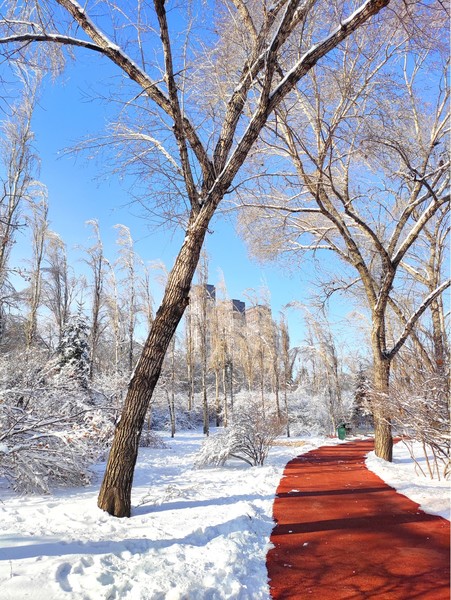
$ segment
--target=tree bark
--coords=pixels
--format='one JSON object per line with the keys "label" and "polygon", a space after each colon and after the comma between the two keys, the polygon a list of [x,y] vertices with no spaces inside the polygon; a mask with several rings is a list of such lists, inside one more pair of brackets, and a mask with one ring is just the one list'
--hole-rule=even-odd
{"label": "tree bark", "polygon": [[374,378],[373,401],[373,412],[375,435],[375,452],[377,456],[387,461],[392,462],[393,452],[393,446],[392,429],[390,417],[388,413],[389,397],[389,387],[390,369],[391,363],[390,359],[382,357],[378,348],[374,353]]}
{"label": "tree bark", "polygon": [[98,500],[98,507],[117,517],[129,517],[131,512],[131,490],[138,451],[140,434],[151,398],[159,377],[166,352],[180,320],[189,301],[189,292],[199,257],[209,220],[209,215],[192,223],[192,228],[187,235],[169,277],[165,293],[160,307],[157,313],[128,389],[120,422],[116,429],[105,473]]}

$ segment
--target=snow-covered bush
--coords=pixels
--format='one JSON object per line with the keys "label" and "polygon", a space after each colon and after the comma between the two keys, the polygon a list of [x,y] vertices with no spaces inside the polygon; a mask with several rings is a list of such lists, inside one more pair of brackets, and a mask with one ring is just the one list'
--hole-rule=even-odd
{"label": "snow-covered bush", "polygon": [[203,443],[195,463],[195,467],[216,466],[223,466],[227,460],[234,458],[242,460],[253,466],[260,466],[264,464],[273,441],[283,432],[284,424],[278,420],[274,414],[264,416],[258,409],[247,406],[234,412],[231,424],[223,431],[208,437]]}
{"label": "snow-covered bush", "polygon": [[3,404],[0,416],[0,474],[7,479],[15,490],[23,492],[47,492],[52,485],[64,483],[66,485],[81,485],[89,482],[89,474],[87,470],[89,453],[89,441],[84,430],[77,426],[69,416],[61,417],[42,416],[16,406]]}
{"label": "snow-covered bush", "polygon": [[29,356],[2,356],[0,361],[0,477],[6,478],[14,489],[24,492],[45,492],[55,485],[83,485],[91,479],[88,467],[102,456],[113,432],[114,425],[111,413],[107,410],[105,399],[101,396],[81,387],[74,387],[72,378],[66,383],[59,370],[55,376],[54,361],[46,362],[46,355],[36,352]]}
{"label": "snow-covered bush", "polygon": [[139,446],[142,447],[159,449],[163,449],[167,447],[163,439],[154,431],[146,427],[144,427],[141,434],[139,442]]}
{"label": "snow-covered bush", "polygon": [[420,442],[423,448],[428,474],[432,478],[448,478],[451,474],[451,451],[449,390],[445,378],[431,374],[428,376],[415,378],[415,385],[397,381],[392,387],[391,408],[392,421],[397,433]]}

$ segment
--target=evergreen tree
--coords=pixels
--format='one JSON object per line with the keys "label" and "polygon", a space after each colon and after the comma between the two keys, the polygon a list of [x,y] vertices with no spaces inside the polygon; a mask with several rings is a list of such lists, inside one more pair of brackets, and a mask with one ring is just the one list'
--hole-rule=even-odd
{"label": "evergreen tree", "polygon": [[84,316],[79,308],[78,313],[70,317],[67,323],[64,327],[61,341],[58,348],[59,365],[61,366],[60,376],[64,376],[69,380],[71,380],[81,387],[87,389],[90,370],[90,350],[88,341],[89,329]]}

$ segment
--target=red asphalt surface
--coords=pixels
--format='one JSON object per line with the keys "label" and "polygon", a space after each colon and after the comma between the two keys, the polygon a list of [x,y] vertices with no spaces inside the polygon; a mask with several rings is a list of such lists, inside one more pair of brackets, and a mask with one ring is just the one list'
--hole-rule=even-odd
{"label": "red asphalt surface", "polygon": [[272,532],[271,541],[274,546],[267,554],[267,565],[271,595],[274,600],[303,599],[328,600],[362,600],[371,598],[395,600],[448,600],[450,596],[450,523],[446,519],[424,513],[417,504],[398,493],[365,467],[365,455],[374,448],[373,441],[359,441],[322,447],[296,458],[288,463],[276,493],[273,511],[276,524]]}

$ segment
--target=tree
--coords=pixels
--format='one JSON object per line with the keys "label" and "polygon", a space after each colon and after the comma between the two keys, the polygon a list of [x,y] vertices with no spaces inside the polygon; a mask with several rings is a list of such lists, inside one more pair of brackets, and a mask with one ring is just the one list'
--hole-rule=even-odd
{"label": "tree", "polygon": [[[216,300],[210,325],[211,329],[211,346],[210,365],[215,374],[215,388],[216,426],[219,427],[221,423],[226,427],[228,424],[228,397],[227,393],[228,385],[228,374],[230,378],[229,386],[232,403],[233,403],[233,358],[232,349],[235,343],[235,329],[236,321],[234,318],[233,306],[232,302],[228,296],[225,281],[222,273],[221,279],[219,284],[216,288]],[[222,404],[220,398],[220,390],[222,387]]]}
{"label": "tree", "polygon": [[102,328],[101,320],[102,320],[101,310],[105,302],[104,289],[104,285],[106,261],[103,252],[103,246],[100,234],[99,226],[97,221],[91,220],[86,223],[92,227],[95,238],[95,244],[85,250],[88,256],[86,262],[91,269],[93,277],[92,286],[91,314],[90,337],[90,379],[93,380],[95,366],[98,361],[98,350]]}
{"label": "tree", "polygon": [[342,398],[342,385],[338,354],[335,341],[329,325],[328,319],[323,315],[319,318],[306,311],[306,318],[309,335],[310,344],[307,351],[312,361],[317,364],[315,371],[321,374],[318,378],[317,387],[316,391],[323,394],[332,432],[336,431],[337,427],[344,419],[344,414]]}
{"label": "tree", "polygon": [[[440,286],[442,275],[449,263],[449,255],[447,258],[447,240],[450,230],[448,206],[444,205],[423,229],[422,234],[425,239],[425,243],[421,244],[418,252],[412,253],[401,265],[421,288],[420,296],[425,293],[433,294],[435,289]],[[419,333],[426,337],[424,345],[416,336],[415,342],[430,369],[436,372],[449,386],[449,379],[447,373],[449,365],[450,353],[445,323],[445,313],[442,296],[438,296],[430,304],[430,327],[421,326]]]}
{"label": "tree", "polygon": [[297,348],[290,355],[290,341],[287,321],[285,314],[282,314],[279,323],[281,352],[282,370],[283,394],[287,437],[290,437],[290,430],[289,413],[287,393],[289,385],[293,382],[293,368],[297,353]]}
{"label": "tree", "polygon": [[125,325],[126,333],[126,346],[127,350],[126,355],[126,362],[129,372],[132,372],[134,365],[134,345],[135,341],[134,337],[135,333],[137,309],[137,257],[134,248],[134,243],[129,228],[121,224],[115,226],[119,233],[117,242],[120,248],[119,253],[118,265],[125,274],[122,282],[124,302],[123,301],[126,317],[126,321]]}
{"label": "tree", "polygon": [[[169,26],[165,0],[154,0],[154,13],[149,12],[144,20],[140,9],[136,7],[136,14],[116,10],[111,24],[106,17],[110,12],[106,2],[104,11],[81,6],[73,0],[56,0],[39,6],[40,21],[34,21],[27,6],[25,15],[13,4],[7,18],[1,20],[3,35],[0,41],[8,58],[19,55],[30,42],[44,42],[89,49],[110,60],[136,85],[130,109],[139,113],[139,101],[152,120],[151,131],[117,129],[123,147],[127,142],[144,150],[139,155],[140,165],[155,156],[153,173],[164,175],[168,194],[160,194],[163,208],[176,195],[189,210],[172,211],[174,220],[182,220],[186,227],[186,235],[169,277],[163,298],[130,384],[121,419],[117,428],[99,498],[99,506],[111,514],[121,516],[130,515],[130,494],[140,434],[149,402],[158,380],[166,351],[187,305],[190,288],[208,226],[218,206],[228,191],[269,116],[312,67],[357,29],[388,4],[390,0],[367,0],[347,17],[330,14],[330,26],[324,31],[324,12],[329,4],[310,0],[284,0],[269,7],[264,3],[253,6],[252,14],[245,2],[224,3],[217,35],[208,31],[204,51],[188,36],[186,44],[180,44],[172,30],[177,25],[187,26],[187,13],[181,9]],[[214,63],[217,75],[225,66],[227,74],[222,103],[217,107],[217,100],[203,111],[195,105],[200,92],[190,87],[191,70],[187,62],[201,65],[195,69],[207,75]],[[155,42],[149,39],[157,29],[159,36],[162,78],[155,68]],[[223,58],[231,37],[237,49],[232,61]],[[316,43],[312,43],[302,34],[310,27],[316,27]],[[283,53],[291,54],[291,62],[283,67]],[[145,57],[146,41],[152,50],[151,59]],[[297,48],[296,52],[288,52],[292,42]]]}
{"label": "tree", "polygon": [[32,247],[33,255],[29,278],[30,280],[30,285],[28,297],[28,302],[29,311],[25,326],[25,335],[26,347],[29,351],[35,341],[37,330],[37,313],[42,300],[42,271],[45,249],[45,245],[48,228],[48,203],[46,195],[46,190],[42,187],[42,193],[43,197],[39,203],[34,203],[31,207],[32,215],[30,221],[32,229]]}
{"label": "tree", "polygon": [[[390,371],[393,360],[421,317],[449,285],[449,281],[435,278],[427,292],[411,307],[405,301],[411,286],[405,285],[406,267],[410,257],[421,251],[425,231],[449,203],[449,159],[446,148],[449,128],[449,91],[444,73],[437,74],[437,64],[444,68],[447,57],[439,48],[412,48],[410,32],[396,27],[389,20],[384,27],[369,27],[348,38],[338,52],[310,71],[300,88],[278,106],[273,120],[265,135],[259,158],[266,152],[280,164],[276,174],[260,182],[257,201],[245,200],[245,204],[253,207],[244,219],[253,222],[250,230],[259,232],[259,238],[251,235],[257,254],[286,253],[293,259],[311,251],[321,256],[332,252],[351,269],[343,282],[337,274],[330,280],[328,294],[344,289],[363,295],[371,317],[372,328],[370,338],[373,360],[372,403],[375,421],[375,448],[378,456],[391,461],[392,445],[389,394]],[[444,33],[437,13],[428,25],[440,37]],[[426,99],[423,92],[424,80],[431,80]],[[401,326],[389,329],[398,320]]]}
{"label": "tree", "polygon": [[88,340],[89,335],[88,328],[85,317],[82,314],[80,306],[77,314],[70,317],[64,327],[60,343],[57,350],[58,354],[58,361],[61,372],[66,379],[71,379],[75,385],[87,389],[90,371],[90,352]]}
{"label": "tree", "polygon": [[116,276],[113,265],[106,259],[106,264],[108,267],[108,274],[107,278],[108,288],[106,299],[107,312],[109,320],[109,328],[113,333],[113,344],[114,350],[113,355],[114,371],[116,375],[119,373],[121,339],[120,330],[121,320],[119,304],[118,289]]}
{"label": "tree", "polygon": [[209,434],[209,411],[207,387],[208,358],[211,348],[211,330],[210,325],[215,299],[214,293],[208,283],[208,256],[204,251],[201,256],[198,268],[198,284],[193,289],[191,302],[195,304],[196,310],[194,314],[195,322],[195,327],[197,343],[196,353],[199,355],[199,359],[201,374],[201,385],[203,416],[203,433],[208,436]]}
{"label": "tree", "polygon": [[31,127],[32,116],[37,99],[41,75],[36,69],[33,73],[24,68],[18,68],[16,72],[22,87],[20,100],[11,107],[11,116],[2,123],[2,137],[0,145],[0,174],[1,178],[0,203],[0,338],[4,329],[4,319],[5,307],[10,301],[12,289],[8,279],[8,265],[10,254],[25,206],[28,201],[32,201],[33,192],[40,191],[35,179],[38,166],[37,157],[32,146],[34,137]]}
{"label": "tree", "polygon": [[59,344],[62,338],[64,328],[67,324],[71,309],[71,304],[75,294],[76,286],[76,282],[74,277],[70,275],[70,269],[68,265],[67,258],[66,245],[59,235],[48,230],[45,257],[45,262],[46,266],[42,268],[43,275],[42,290],[43,302],[51,312],[54,318],[57,330],[57,343]]}

